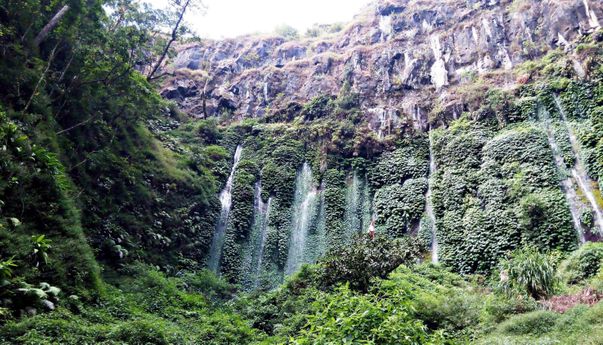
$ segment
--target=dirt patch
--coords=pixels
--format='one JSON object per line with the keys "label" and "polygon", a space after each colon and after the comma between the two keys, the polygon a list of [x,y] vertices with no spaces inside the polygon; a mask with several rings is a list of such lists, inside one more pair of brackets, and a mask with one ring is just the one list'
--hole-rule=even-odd
{"label": "dirt patch", "polygon": [[597,303],[603,299],[603,294],[598,293],[594,290],[590,288],[587,288],[576,294],[568,295],[555,296],[547,300],[542,302],[542,304],[546,309],[557,312],[562,313],[576,306],[576,305],[583,304],[591,306]]}

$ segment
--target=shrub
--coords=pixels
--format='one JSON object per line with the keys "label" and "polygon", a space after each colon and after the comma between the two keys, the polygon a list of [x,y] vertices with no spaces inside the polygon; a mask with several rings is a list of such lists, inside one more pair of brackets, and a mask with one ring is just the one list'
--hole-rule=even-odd
{"label": "shrub", "polygon": [[423,264],[410,268],[403,265],[390,274],[389,278],[385,280],[379,280],[375,288],[371,292],[394,300],[407,299],[411,301],[415,317],[421,320],[431,330],[443,330],[449,335],[460,336],[474,328],[480,321],[479,315],[483,304],[484,296],[472,289],[469,283],[460,276],[439,265]]}
{"label": "shrub", "polygon": [[263,331],[270,335],[282,336],[287,338],[299,332],[307,323],[307,314],[311,312],[312,305],[319,293],[317,287],[321,279],[319,265],[303,265],[299,271],[287,279],[285,283],[279,288],[266,293],[254,293],[242,296],[236,300],[236,307],[255,328]]}
{"label": "shrub", "polygon": [[274,31],[277,35],[282,37],[286,39],[294,39],[298,37],[299,37],[298,30],[293,27],[289,25],[285,24],[281,24],[276,27]]}
{"label": "shrub", "polygon": [[192,273],[187,273],[182,277],[183,285],[188,292],[201,294],[212,301],[216,301],[225,300],[233,297],[235,292],[235,287],[208,270],[201,270],[203,271]]}
{"label": "shrub", "polygon": [[334,105],[332,100],[330,96],[326,95],[317,96],[304,106],[301,113],[306,121],[310,121],[324,117],[328,115],[333,111]]}
{"label": "shrub", "polygon": [[498,294],[493,294],[486,297],[480,316],[481,326],[484,330],[488,330],[498,325],[509,317],[514,315],[533,311],[539,307],[538,303],[531,298],[519,295],[520,296],[509,296]]}
{"label": "shrub", "polygon": [[9,282],[6,281],[11,278],[13,273],[13,269],[17,266],[14,260],[14,258],[10,258],[5,260],[0,260],[0,287],[1,287]]}
{"label": "shrub", "polygon": [[322,276],[323,284],[328,287],[346,281],[353,290],[367,291],[371,278],[377,277],[384,278],[396,268],[402,264],[412,264],[417,261],[421,254],[420,247],[414,238],[407,237],[396,239],[390,239],[385,236],[377,235],[372,241],[367,235],[363,234],[356,237],[351,244],[334,249],[322,260],[323,270]]}
{"label": "shrub", "polygon": [[44,265],[48,265],[49,258],[48,254],[48,250],[52,248],[50,244],[52,241],[48,239],[43,235],[35,235],[31,237],[31,240],[33,247],[31,254],[35,262],[35,266],[38,267],[43,263]]}
{"label": "shrub", "polygon": [[558,276],[562,282],[570,284],[576,284],[581,282],[594,276],[599,272],[603,258],[603,243],[586,243],[581,247],[570,255],[567,259],[562,262],[558,270]]}
{"label": "shrub", "polygon": [[340,90],[339,94],[336,100],[337,106],[341,109],[345,110],[349,110],[355,108],[359,106],[360,99],[359,98],[359,94],[352,91],[351,87],[348,81],[345,81],[343,85]]}
{"label": "shrub", "polygon": [[551,256],[540,252],[534,247],[526,247],[513,251],[508,259],[503,259],[499,265],[499,277],[498,288],[511,295],[515,293],[526,294],[536,299],[547,297],[553,293],[556,281],[555,276],[555,268],[553,260]]}
{"label": "shrub", "polygon": [[197,132],[199,136],[205,144],[212,145],[217,143],[220,138],[221,140],[221,135],[217,127],[217,122],[214,118],[206,120],[200,120],[198,123]]}
{"label": "shrub", "polygon": [[361,343],[376,344],[436,344],[443,343],[441,334],[437,333],[430,336],[422,322],[412,317],[412,308],[409,300],[395,302],[368,295],[360,295],[353,292],[346,286],[341,286],[332,294],[320,293],[313,305],[314,314],[308,316],[308,323],[293,343],[298,344],[357,344]]}
{"label": "shrub", "polygon": [[174,343],[173,337],[174,331],[167,325],[159,320],[154,320],[150,321],[144,320],[137,320],[132,322],[122,325],[113,332],[109,334],[109,338],[118,341],[130,344],[151,344],[166,345]]}
{"label": "shrub", "polygon": [[554,329],[556,320],[558,319],[558,314],[550,311],[536,311],[522,315],[517,316],[507,321],[500,325],[499,330],[507,334],[516,335],[524,335],[529,334],[540,335],[549,332]]}

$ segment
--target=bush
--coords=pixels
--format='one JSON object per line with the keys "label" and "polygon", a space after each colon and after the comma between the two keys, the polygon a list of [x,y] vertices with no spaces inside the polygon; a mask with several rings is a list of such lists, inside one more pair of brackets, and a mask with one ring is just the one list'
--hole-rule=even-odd
{"label": "bush", "polygon": [[358,107],[360,103],[360,98],[358,93],[353,92],[350,85],[348,81],[345,81],[343,85],[340,90],[339,94],[336,100],[336,103],[339,108],[343,110],[349,110]]}
{"label": "bush", "polygon": [[320,293],[313,305],[314,314],[308,316],[308,323],[299,336],[295,338],[295,344],[357,344],[361,343],[376,344],[439,344],[444,342],[440,333],[429,335],[423,323],[412,316],[412,309],[410,300],[402,301],[398,300],[394,301],[378,298],[370,295],[360,295],[353,292],[346,286],[341,286],[332,294]]}
{"label": "bush", "polygon": [[235,295],[236,288],[224,280],[219,278],[216,274],[208,270],[203,270],[199,272],[185,274],[182,278],[183,286],[188,292],[200,294],[212,301],[223,301],[231,298]]}
{"label": "bush", "polygon": [[421,320],[429,329],[445,331],[446,334],[454,336],[462,336],[469,332],[476,327],[480,320],[479,316],[483,303],[484,296],[472,289],[470,284],[459,276],[438,265],[424,264],[410,268],[403,265],[390,274],[388,280],[380,280],[376,286],[371,292],[387,298],[398,299],[407,299],[411,301],[415,317]]}
{"label": "bush", "polygon": [[217,143],[220,138],[221,140],[221,135],[218,129],[216,120],[212,118],[207,120],[199,120],[197,126],[197,132],[199,136],[205,144],[209,145],[213,145]]}
{"label": "bush", "polygon": [[499,328],[500,331],[512,335],[524,335],[529,334],[540,335],[549,332],[555,328],[555,323],[558,318],[558,314],[550,311],[535,311],[523,315],[517,316],[503,323]]}
{"label": "bush", "polygon": [[241,296],[236,302],[236,307],[255,328],[272,335],[288,338],[299,332],[307,323],[307,314],[311,312],[312,305],[319,293],[317,288],[322,278],[319,265],[303,265],[299,271],[288,279],[280,288],[266,293],[255,293]]}
{"label": "bush", "polygon": [[[261,336],[225,304],[216,309],[205,302],[208,297],[219,296],[225,285],[203,271],[197,275],[183,278],[168,277],[155,269],[142,264],[127,266],[128,277],[120,277],[116,282],[122,289],[106,286],[108,293],[97,300],[96,305],[82,304],[72,310],[59,306],[54,312],[10,321],[0,329],[0,344],[7,344],[123,344],[247,344],[257,340],[261,340]],[[41,285],[44,294],[51,295],[53,288],[47,286]],[[208,295],[203,295],[185,290],[203,290]],[[208,286],[197,286],[206,282]],[[31,292],[40,293],[31,288]]]}
{"label": "bush", "polygon": [[603,315],[603,302],[591,307],[580,305],[561,314],[557,314],[549,311],[536,311],[529,313],[515,316],[504,322],[493,332],[487,336],[475,341],[475,343],[487,345],[500,344],[571,344],[600,344],[603,339],[603,329],[600,322]]}
{"label": "bush", "polygon": [[326,116],[330,114],[334,109],[334,105],[331,97],[326,95],[317,96],[304,106],[301,113],[306,121],[312,121]]}
{"label": "bush", "polygon": [[330,287],[342,282],[348,282],[351,289],[362,291],[368,291],[370,280],[375,277],[385,278],[389,273],[402,264],[413,264],[421,255],[420,247],[414,238],[407,237],[396,239],[390,239],[385,236],[377,235],[372,241],[366,234],[361,234],[354,239],[351,244],[334,249],[320,262],[323,266],[322,279],[324,286]]}
{"label": "bush", "polygon": [[109,338],[129,344],[149,344],[166,345],[174,343],[174,331],[158,320],[149,321],[145,320],[138,320],[133,322],[121,325],[113,332],[109,334]]}
{"label": "bush", "polygon": [[294,39],[299,37],[298,30],[293,27],[289,25],[285,24],[281,24],[276,27],[274,31],[277,35],[282,37],[286,39]]}
{"label": "bush", "polygon": [[599,272],[603,258],[603,243],[587,243],[574,252],[565,260],[561,264],[558,271],[558,276],[560,280],[568,284],[575,284],[580,283],[594,276]]}
{"label": "bush", "polygon": [[499,265],[499,280],[497,284],[499,289],[511,295],[515,293],[526,294],[536,299],[547,297],[553,293],[555,286],[555,269],[554,262],[551,256],[540,252],[536,249],[532,247],[526,247],[513,251],[508,259],[503,259]]}

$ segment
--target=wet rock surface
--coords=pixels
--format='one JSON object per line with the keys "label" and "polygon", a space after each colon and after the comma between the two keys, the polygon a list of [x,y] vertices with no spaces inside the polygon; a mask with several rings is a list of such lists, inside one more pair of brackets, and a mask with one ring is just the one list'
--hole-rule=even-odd
{"label": "wet rock surface", "polygon": [[570,46],[579,38],[600,28],[603,17],[603,2],[588,0],[445,0],[441,1],[413,0],[377,1],[367,7],[339,32],[319,37],[288,41],[280,37],[252,36],[216,41],[208,40],[178,48],[178,55],[165,67],[176,75],[163,83],[162,95],[177,102],[184,111],[195,117],[219,116],[227,112],[236,119],[262,117],[269,114],[290,113],[291,104],[303,104],[320,95],[336,96],[346,81],[351,87],[351,91],[359,94],[360,106],[374,130],[383,132],[405,124],[424,131],[428,126],[428,114],[437,98],[444,106],[448,118],[457,118],[463,109],[463,104],[448,100],[447,88],[464,82],[466,76],[509,70],[525,61],[538,57],[553,49]]}

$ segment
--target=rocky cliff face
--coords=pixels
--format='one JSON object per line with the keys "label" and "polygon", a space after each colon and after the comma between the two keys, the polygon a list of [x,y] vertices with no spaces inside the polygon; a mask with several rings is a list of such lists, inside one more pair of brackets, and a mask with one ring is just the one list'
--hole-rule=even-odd
{"label": "rocky cliff face", "polygon": [[[319,95],[337,95],[345,83],[360,96],[360,107],[374,130],[381,132],[404,126],[425,130],[429,125],[428,114],[437,98],[449,117],[458,117],[465,107],[463,100],[451,96],[451,87],[470,81],[476,76],[495,72],[503,75],[519,64],[542,55],[551,49],[568,48],[581,36],[598,29],[603,23],[603,2],[590,0],[390,0],[381,1],[369,6],[341,31],[325,36],[288,41],[280,37],[251,36],[219,41],[208,41],[181,47],[167,68],[173,71],[175,76],[165,81],[162,92],[164,97],[176,100],[183,110],[196,117],[218,116],[226,112],[237,118],[262,117],[270,113],[293,109]],[[509,72],[504,81],[511,86],[517,81]]]}

